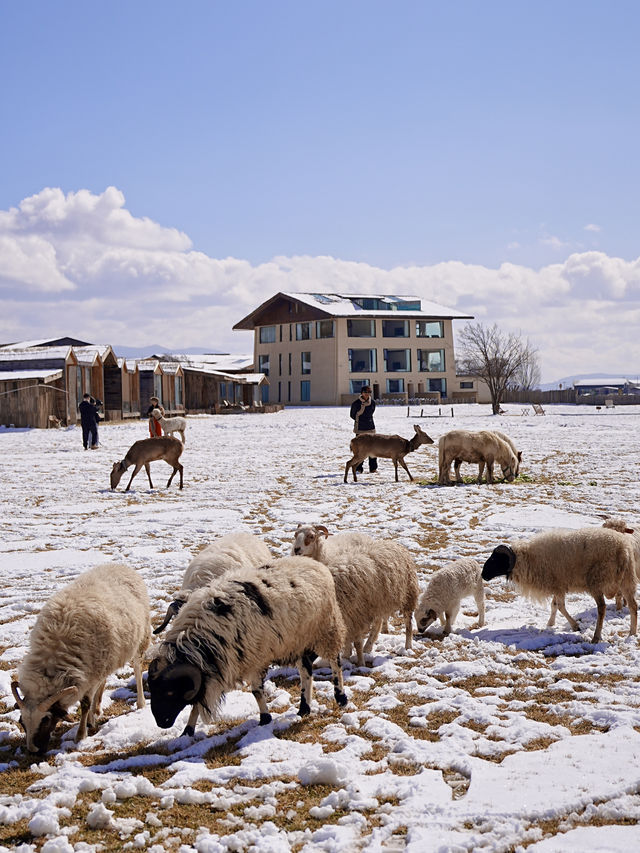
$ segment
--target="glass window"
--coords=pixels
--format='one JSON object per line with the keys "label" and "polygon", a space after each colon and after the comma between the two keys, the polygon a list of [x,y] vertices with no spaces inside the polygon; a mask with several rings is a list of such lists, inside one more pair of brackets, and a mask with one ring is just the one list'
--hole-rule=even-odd
{"label": "glass window", "polygon": [[311,352],[301,352],[301,373],[304,375],[311,373]]}
{"label": "glass window", "polygon": [[377,369],[376,349],[348,349],[349,363],[349,371],[352,373],[375,373]]}
{"label": "glass window", "polygon": [[427,383],[428,386],[427,390],[432,392],[436,391],[440,392],[442,396],[446,396],[446,379],[429,379]]}
{"label": "glass window", "polygon": [[303,323],[296,323],[296,340],[307,340],[311,339],[311,322],[307,322]]}
{"label": "glass window", "polygon": [[302,380],[300,384],[300,394],[301,402],[310,402],[310,380]]}
{"label": "glass window", "polygon": [[428,321],[418,320],[416,323],[416,337],[423,337],[444,338],[444,325],[443,321]]}
{"label": "glass window", "polygon": [[355,394],[360,394],[361,390],[363,386],[371,386],[371,383],[366,379],[351,379],[349,383],[350,393]]}
{"label": "glass window", "polygon": [[261,386],[261,401],[265,404],[269,403],[269,386],[265,384]]}
{"label": "glass window", "polygon": [[288,375],[291,375],[292,371],[292,355],[290,352],[288,355]]}
{"label": "glass window", "polygon": [[418,370],[422,372],[445,372],[445,357],[444,350],[430,350],[418,349],[417,353],[418,357]]}
{"label": "glass window", "polygon": [[405,372],[411,370],[411,351],[407,349],[396,350],[384,349],[384,368],[385,372]]}
{"label": "glass window", "polygon": [[225,399],[227,395],[226,388],[226,384],[225,382],[221,382],[219,387],[220,389],[220,397],[221,399]]}
{"label": "glass window", "polygon": [[260,327],[259,336],[259,343],[272,343],[276,341],[276,326],[266,326],[264,327]]}
{"label": "glass window", "polygon": [[322,320],[316,322],[316,339],[329,338],[333,338],[335,334],[334,329],[334,320]]}
{"label": "glass window", "polygon": [[258,371],[265,374],[267,376],[269,375],[270,365],[269,354],[265,355],[258,355]]}
{"label": "glass window", "polygon": [[372,319],[347,319],[347,332],[349,337],[375,337],[375,321]]}
{"label": "glass window", "polygon": [[473,389],[474,385],[473,381],[460,381],[460,389]]}
{"label": "glass window", "polygon": [[290,402],[291,402],[291,381],[288,381],[287,386],[287,401]]}
{"label": "glass window", "polygon": [[387,393],[397,393],[404,392],[404,379],[386,379]]}
{"label": "glass window", "polygon": [[282,353],[279,353],[278,358],[278,374],[282,376]]}
{"label": "glass window", "polygon": [[278,383],[278,403],[282,403],[282,383],[280,380]]}
{"label": "glass window", "polygon": [[409,337],[409,321],[405,320],[382,320],[382,331],[383,337]]}
{"label": "glass window", "polygon": [[82,400],[83,395],[82,386],[82,372],[80,367],[75,367],[76,375],[76,395],[77,405],[79,405]]}

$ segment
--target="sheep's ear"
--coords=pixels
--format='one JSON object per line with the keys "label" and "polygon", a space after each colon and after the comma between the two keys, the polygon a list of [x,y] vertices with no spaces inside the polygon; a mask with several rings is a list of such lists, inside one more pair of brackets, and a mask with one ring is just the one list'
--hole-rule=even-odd
{"label": "sheep's ear", "polygon": [[21,709],[24,705],[24,698],[20,696],[19,691],[19,682],[15,680],[11,682],[11,688],[12,692],[17,704],[18,708]]}
{"label": "sheep's ear", "polygon": [[329,534],[330,535],[328,530],[325,526],[321,525],[316,525],[316,531],[323,534],[323,535],[328,538]]}

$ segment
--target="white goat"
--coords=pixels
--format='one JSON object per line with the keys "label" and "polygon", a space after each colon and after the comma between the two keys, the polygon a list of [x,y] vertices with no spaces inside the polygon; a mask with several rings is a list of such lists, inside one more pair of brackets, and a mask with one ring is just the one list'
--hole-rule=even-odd
{"label": "white goat", "polygon": [[87,727],[95,727],[107,677],[129,661],[133,662],[137,692],[137,705],[140,709],[145,704],[142,681],[142,659],[150,640],[150,621],[148,593],[144,582],[134,570],[122,564],[104,564],[87,571],[54,594],[44,605],[31,632],[28,654],[18,668],[18,679],[12,682],[12,691],[21,714],[21,723],[25,731],[27,749],[32,752],[45,752],[54,728],[60,720],[69,720],[67,709],[80,699],[81,716],[75,741],[81,741],[87,734]]}
{"label": "white goat", "polygon": [[[359,532],[342,533],[329,537],[328,529],[321,525],[300,525],[295,532],[292,553],[312,557],[328,566],[335,582],[337,600],[343,615],[347,631],[346,655],[351,653],[351,644],[355,645],[358,666],[364,666],[363,651],[371,651],[383,621],[397,610],[405,617],[405,649],[412,647],[412,617],[419,591],[416,567],[410,552],[399,543],[389,540],[378,540]],[[363,650],[363,639],[368,633],[369,638]]]}
{"label": "white goat", "polygon": [[154,634],[159,634],[169,623],[188,599],[193,590],[203,587],[227,573],[245,567],[257,567],[265,565],[273,560],[271,552],[263,540],[248,532],[238,531],[220,537],[197,554],[191,561],[185,571],[180,589],[174,596],[168,608],[163,622],[154,630]]}
{"label": "white goat", "polygon": [[473,595],[478,609],[478,627],[484,626],[485,609],[484,602],[484,588],[481,575],[482,567],[476,560],[466,557],[457,560],[437,571],[430,580],[418,603],[415,613],[415,618],[419,631],[424,632],[438,617],[444,626],[443,635],[448,635],[451,631],[460,607],[461,598]]}
{"label": "white goat", "polygon": [[187,425],[187,419],[183,416],[175,416],[167,419],[158,408],[152,410],[152,417],[162,425],[165,435],[173,436],[174,431],[180,434],[183,445],[185,444],[185,432]]}
{"label": "white goat", "polygon": [[483,566],[482,577],[486,581],[502,574],[513,581],[522,593],[538,601],[553,597],[550,626],[555,618],[555,609],[559,609],[574,630],[579,630],[578,623],[566,612],[565,595],[569,592],[589,592],[596,601],[598,614],[593,643],[600,641],[606,607],[605,597],[614,597],[619,591],[626,597],[630,612],[630,635],[635,635],[637,627],[636,582],[636,555],[634,542],[629,535],[598,527],[573,530],[556,530],[540,533],[530,539],[497,546]]}

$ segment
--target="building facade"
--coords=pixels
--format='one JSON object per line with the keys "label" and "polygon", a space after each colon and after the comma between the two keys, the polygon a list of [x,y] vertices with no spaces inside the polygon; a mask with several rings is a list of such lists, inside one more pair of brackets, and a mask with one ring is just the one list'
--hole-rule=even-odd
{"label": "building facade", "polygon": [[370,296],[324,293],[278,293],[236,324],[233,329],[254,330],[254,368],[269,377],[269,385],[262,388],[263,403],[342,405],[358,393],[364,384],[371,385],[375,398],[396,397],[448,400],[460,384],[455,372],[452,320],[473,318],[448,308],[410,296]]}

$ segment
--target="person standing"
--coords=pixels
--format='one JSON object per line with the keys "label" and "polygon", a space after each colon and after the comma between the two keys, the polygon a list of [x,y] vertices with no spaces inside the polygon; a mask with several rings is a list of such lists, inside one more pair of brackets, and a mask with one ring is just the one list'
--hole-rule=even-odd
{"label": "person standing", "polygon": [[[360,396],[352,403],[350,410],[350,416],[354,421],[354,432],[356,435],[361,434],[375,434],[375,426],[373,416],[376,404],[371,395],[371,389],[367,384],[361,388]],[[377,457],[369,457],[368,463],[369,467],[369,472],[373,473],[377,471]],[[362,473],[362,464],[356,470]]]}
{"label": "person standing", "polygon": [[159,409],[159,410],[164,418],[165,412],[164,408],[160,405],[159,398],[153,395],[150,399],[150,405],[147,411],[147,416],[149,420],[149,433],[152,438],[162,436],[162,427],[159,421],[154,418],[152,413],[154,409]]}
{"label": "person standing", "polygon": [[99,413],[99,407],[103,405],[101,400],[90,397],[90,403],[94,406],[95,412],[95,443],[91,447],[91,449],[98,449],[99,445],[99,440],[98,425],[102,419]]}
{"label": "person standing", "polygon": [[81,421],[83,444],[84,449],[87,450],[89,445],[93,449],[97,449],[98,443],[97,426],[96,419],[97,409],[89,393],[84,393],[82,401],[79,406]]}

